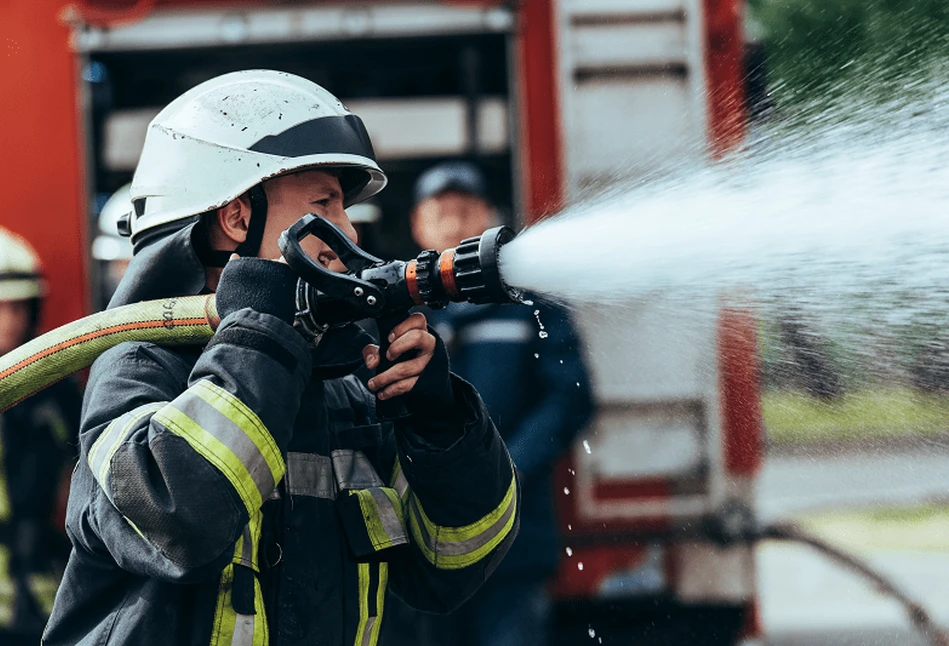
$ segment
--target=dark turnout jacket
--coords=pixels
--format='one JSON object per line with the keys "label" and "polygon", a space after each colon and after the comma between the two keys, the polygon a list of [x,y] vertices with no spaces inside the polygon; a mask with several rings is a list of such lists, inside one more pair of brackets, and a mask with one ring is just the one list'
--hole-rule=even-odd
{"label": "dark turnout jacket", "polygon": [[6,558],[0,569],[0,645],[14,642],[37,643],[48,615],[63,566],[69,553],[69,544],[58,525],[62,519],[55,518],[60,487],[76,454],[75,443],[78,430],[81,395],[78,385],[71,380],[64,380],[53,385],[0,414],[0,551]]}
{"label": "dark turnout jacket", "polygon": [[174,349],[142,343],[124,343],[100,357],[93,366],[84,404],[80,461],[73,480],[66,525],[74,549],[44,639],[44,644],[309,645],[371,645],[377,643],[387,587],[413,607],[446,613],[469,597],[496,566],[517,532],[519,492],[510,459],[476,391],[463,380],[452,377],[458,420],[450,446],[433,445],[424,438],[445,435],[446,420],[418,415],[392,424],[376,424],[373,396],[349,373],[358,366],[367,337],[351,326],[328,334],[314,350],[280,318],[243,308],[226,317],[205,349]]}

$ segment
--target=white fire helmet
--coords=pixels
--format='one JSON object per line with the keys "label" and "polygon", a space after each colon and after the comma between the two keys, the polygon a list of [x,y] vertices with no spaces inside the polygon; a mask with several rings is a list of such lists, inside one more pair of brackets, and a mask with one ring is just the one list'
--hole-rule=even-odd
{"label": "white fire helmet", "polygon": [[37,299],[42,297],[45,293],[45,282],[42,277],[42,266],[38,257],[30,245],[22,238],[6,229],[0,227],[0,301],[15,301]]}
{"label": "white fire helmet", "polygon": [[329,92],[313,82],[291,74],[267,70],[249,70],[222,75],[194,87],[164,108],[150,123],[142,154],[132,182],[131,197],[134,207],[129,229],[133,244],[143,232],[224,206],[268,178],[311,168],[330,167],[340,170],[345,206],[356,204],[380,192],[388,180],[376,162],[371,142],[362,121]]}
{"label": "white fire helmet", "polygon": [[132,204],[130,198],[130,184],[126,184],[115,192],[106,202],[100,211],[98,218],[98,225],[99,233],[92,243],[92,255],[94,259],[102,261],[125,260],[130,260],[132,256],[132,246],[128,238],[119,235],[118,225],[120,221],[128,217],[132,210]]}

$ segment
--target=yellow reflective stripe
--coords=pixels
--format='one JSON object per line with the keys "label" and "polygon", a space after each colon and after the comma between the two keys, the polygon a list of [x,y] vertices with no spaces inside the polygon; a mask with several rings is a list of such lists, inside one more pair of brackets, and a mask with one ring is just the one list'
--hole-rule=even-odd
{"label": "yellow reflective stripe", "polygon": [[3,441],[3,433],[2,422],[0,422],[0,522],[6,521],[10,519],[12,511],[8,488],[4,454],[5,448]]}
{"label": "yellow reflective stripe", "polygon": [[122,444],[139,424],[147,417],[164,407],[167,402],[156,402],[142,405],[113,420],[100,435],[93,444],[88,453],[87,461],[94,477],[111,500],[111,493],[107,484],[112,458]]}
{"label": "yellow reflective stripe", "polygon": [[379,584],[376,597],[376,617],[370,631],[370,646],[375,646],[378,642],[382,621],[388,578],[388,563],[384,561],[379,562]]}
{"label": "yellow reflective stripe", "polygon": [[[385,597],[388,579],[388,565],[385,561],[376,563],[357,563],[358,575],[359,617],[354,646],[377,646],[381,628]],[[376,589],[371,589],[372,580],[371,575],[371,567],[378,567],[378,584]],[[375,613],[370,615],[369,600],[374,597],[375,603]]]}
{"label": "yellow reflective stripe", "polygon": [[372,489],[349,490],[349,494],[357,496],[370,541],[376,551],[406,543],[401,502],[393,489],[385,487],[379,487]]}
{"label": "yellow reflective stripe", "polygon": [[359,619],[354,646],[364,646],[364,640],[366,636],[366,625],[369,619],[369,611],[368,604],[370,580],[369,563],[358,563],[358,587]]}
{"label": "yellow reflective stripe", "polygon": [[230,392],[208,380],[201,380],[189,389],[214,407],[240,427],[254,444],[266,462],[273,477],[275,485],[279,483],[285,472],[285,463],[280,450],[272,436],[258,416],[242,401]]}
{"label": "yellow reflective stripe", "polygon": [[0,544],[0,627],[6,627],[12,625],[15,612],[15,590],[13,581],[9,571],[10,561],[10,552],[7,546]]}
{"label": "yellow reflective stripe", "polygon": [[59,581],[57,577],[50,573],[35,573],[28,576],[27,584],[32,595],[43,612],[47,617],[51,614],[54,603],[56,593],[59,585]]}
{"label": "yellow reflective stripe", "polygon": [[263,501],[261,493],[246,466],[225,444],[182,412],[171,406],[167,406],[155,415],[154,419],[176,434],[186,439],[193,448],[226,476],[237,491],[249,514],[252,514],[261,508]]}
{"label": "yellow reflective stripe", "polygon": [[247,565],[248,552],[252,553],[250,560],[253,564],[253,570],[257,571],[257,554],[262,524],[262,511],[252,515],[247,529],[236,542],[232,562],[222,572],[211,635],[210,646],[267,646],[269,642],[269,632],[260,582],[254,576],[254,603],[255,615],[240,615],[232,608],[232,589],[235,563]]}
{"label": "yellow reflective stripe", "polygon": [[233,579],[233,565],[229,563],[222,573],[219,585],[219,593],[216,606],[210,646],[231,646],[233,641],[235,625],[237,616],[232,607],[231,600],[231,590]]}
{"label": "yellow reflective stripe", "polygon": [[428,518],[416,497],[412,495],[409,502],[408,521],[415,542],[426,559],[440,569],[461,569],[477,562],[486,556],[503,541],[513,527],[516,516],[516,480],[512,473],[511,483],[501,503],[488,514],[472,524],[456,528],[438,526]]}
{"label": "yellow reflective stripe", "polygon": [[269,627],[266,618],[262,593],[262,586],[255,575],[254,582],[255,591],[254,589],[255,598],[254,603],[257,614],[255,624],[253,639],[253,646],[267,646],[269,643]]}

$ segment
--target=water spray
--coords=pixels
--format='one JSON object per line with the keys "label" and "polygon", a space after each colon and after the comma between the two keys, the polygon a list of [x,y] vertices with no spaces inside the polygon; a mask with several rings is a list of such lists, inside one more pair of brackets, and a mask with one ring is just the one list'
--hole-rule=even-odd
{"label": "water spray", "polygon": [[[379,319],[382,371],[391,364],[384,359],[389,331],[415,306],[443,307],[450,302],[493,303],[513,303],[521,301],[521,293],[504,282],[499,269],[500,249],[516,236],[510,227],[495,227],[442,252],[427,250],[411,261],[386,261],[360,250],[339,228],[323,218],[309,213],[281,235],[279,245],[288,263],[299,277],[296,293],[297,311],[295,326],[314,343],[330,328],[369,318]],[[46,333],[0,357],[0,413],[69,374],[90,366],[103,352],[125,341],[149,342],[164,345],[201,345],[208,342],[220,323],[214,294],[164,299],[133,304],[94,314]],[[316,235],[334,250],[347,267],[346,273],[330,272],[304,253],[300,242],[309,235]],[[402,415],[398,398],[379,402],[390,418]]]}

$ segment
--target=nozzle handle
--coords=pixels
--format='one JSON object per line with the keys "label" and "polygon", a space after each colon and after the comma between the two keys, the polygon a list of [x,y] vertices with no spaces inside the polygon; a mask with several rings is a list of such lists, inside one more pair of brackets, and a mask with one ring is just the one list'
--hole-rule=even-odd
{"label": "nozzle handle", "polygon": [[[400,312],[385,314],[377,318],[377,324],[379,332],[379,342],[380,362],[376,370],[376,374],[380,374],[398,363],[412,359],[416,356],[415,352],[405,353],[394,362],[387,359],[386,355],[390,346],[388,338],[390,334],[396,326],[407,318],[409,311],[405,310]],[[376,416],[379,421],[393,421],[406,418],[410,415],[405,405],[404,398],[401,396],[390,399],[382,400],[376,399]]]}

